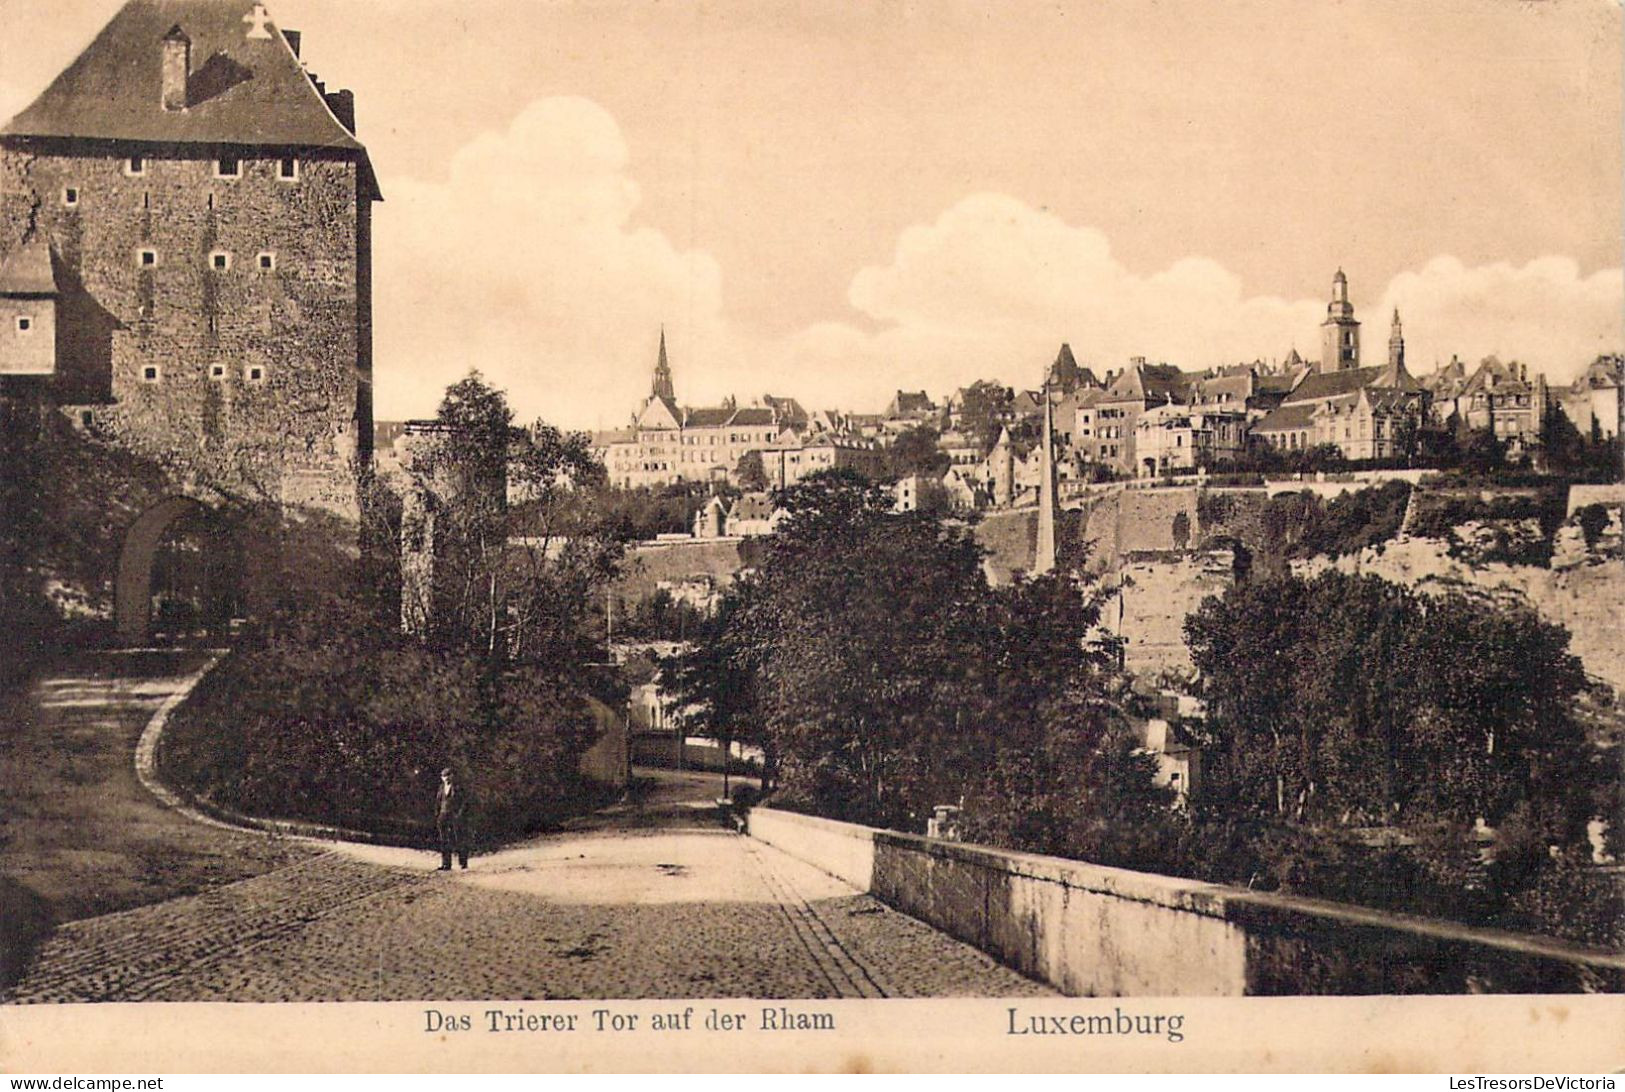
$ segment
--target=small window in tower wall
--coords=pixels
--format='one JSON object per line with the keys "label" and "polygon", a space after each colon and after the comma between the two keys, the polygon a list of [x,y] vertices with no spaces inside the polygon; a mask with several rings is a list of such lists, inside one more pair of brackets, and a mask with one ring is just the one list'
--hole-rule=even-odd
{"label": "small window in tower wall", "polygon": [[284,157],[279,161],[278,176],[279,180],[290,182],[299,180],[299,163],[296,157]]}
{"label": "small window in tower wall", "polygon": [[19,334],[27,334],[31,332],[33,328],[33,320],[31,316],[17,316],[15,321],[16,323],[16,329]]}
{"label": "small window in tower wall", "polygon": [[225,271],[230,269],[231,263],[231,255],[227,252],[218,250],[211,253],[210,258],[210,266],[213,270],[220,271]]}
{"label": "small window in tower wall", "polygon": [[257,257],[257,264],[259,269],[263,271],[273,271],[276,266],[276,262],[275,255],[271,252],[261,252]]}
{"label": "small window in tower wall", "polygon": [[265,367],[258,365],[250,365],[245,370],[245,377],[249,383],[263,383],[265,378]]}
{"label": "small window in tower wall", "polygon": [[210,378],[214,380],[224,380],[226,376],[227,372],[225,365],[217,363],[211,365],[209,370]]}
{"label": "small window in tower wall", "polygon": [[79,191],[77,187],[65,187],[63,194],[63,204],[67,207],[74,207],[78,205],[79,201]]}
{"label": "small window in tower wall", "polygon": [[233,179],[240,177],[241,173],[241,160],[235,157],[223,157],[217,160],[215,167],[215,174],[216,178]]}
{"label": "small window in tower wall", "polygon": [[141,372],[141,377],[144,382],[151,383],[156,383],[160,381],[161,377],[161,373],[160,368],[156,365],[147,365],[142,367]]}
{"label": "small window in tower wall", "polygon": [[133,155],[128,158],[125,167],[125,173],[130,176],[142,176],[145,172],[145,162],[144,157],[137,155]]}
{"label": "small window in tower wall", "polygon": [[148,248],[142,248],[138,253],[138,265],[143,268],[148,268],[155,267],[158,263],[158,254],[156,250]]}

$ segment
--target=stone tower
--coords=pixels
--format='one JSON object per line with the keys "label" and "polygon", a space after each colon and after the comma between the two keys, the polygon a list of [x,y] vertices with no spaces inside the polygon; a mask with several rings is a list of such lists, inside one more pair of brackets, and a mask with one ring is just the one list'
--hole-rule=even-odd
{"label": "stone tower", "polygon": [[[0,261],[35,247],[49,251],[57,325],[48,375],[31,374],[28,382],[74,420],[208,488],[354,514],[357,508],[355,466],[372,458],[371,214],[380,193],[367,153],[347,121],[354,113],[349,92],[328,93],[296,56],[297,35],[276,30],[264,6],[249,0],[129,0],[78,58],[0,132]],[[0,354],[0,392],[17,393],[18,370]]]}
{"label": "stone tower", "polygon": [[127,0],[91,43],[23,111],[0,128],[0,267],[28,291],[0,292],[0,310],[19,309],[36,335],[24,348],[0,338],[0,397],[46,405],[145,476],[101,500],[106,557],[116,558],[117,572],[86,576],[87,593],[99,607],[109,583],[120,636],[138,641],[149,624],[154,546],[184,512],[246,505],[316,509],[339,516],[338,529],[359,517],[361,480],[372,459],[372,208],[382,198],[367,151],[355,135],[353,95],[328,89],[298,58],[298,33],[280,30],[256,0]]}
{"label": "stone tower", "polygon": [[662,326],[657,363],[654,370],[651,391],[653,398],[675,403],[674,383],[668,360],[665,335]]}
{"label": "stone tower", "polygon": [[1359,367],[1359,323],[1354,317],[1354,312],[1348,297],[1347,277],[1339,267],[1334,277],[1332,298],[1328,305],[1326,319],[1322,325],[1322,347],[1320,372],[1330,372]]}
{"label": "stone tower", "polygon": [[1389,343],[1388,364],[1390,369],[1397,372],[1403,370],[1405,365],[1405,347],[1400,316],[1396,306],[1393,313]]}

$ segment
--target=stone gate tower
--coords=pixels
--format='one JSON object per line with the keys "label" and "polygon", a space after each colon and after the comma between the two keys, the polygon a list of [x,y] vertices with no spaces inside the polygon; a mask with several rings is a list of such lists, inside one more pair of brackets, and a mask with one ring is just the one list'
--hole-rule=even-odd
{"label": "stone gate tower", "polygon": [[[219,491],[354,514],[357,508],[355,465],[371,461],[371,207],[381,197],[367,153],[355,136],[353,96],[328,90],[299,60],[299,35],[278,30],[264,6],[251,0],[129,0],[78,58],[0,132],[0,266],[30,273],[0,286],[9,328],[0,332],[0,394],[28,389],[62,408],[76,425],[172,469],[177,479]],[[5,292],[16,281],[32,293]]]}
{"label": "stone gate tower", "polygon": [[367,152],[356,137],[353,95],[328,88],[300,62],[298,32],[280,30],[256,0],[129,0],[79,56],[0,135],[0,402],[45,407],[82,432],[85,447],[116,453],[133,468],[117,496],[89,497],[61,482],[59,494],[104,507],[89,520],[110,537],[93,552],[118,559],[104,572],[79,574],[87,596],[100,607],[109,587],[120,637],[139,642],[150,626],[154,548],[188,509],[274,511],[314,509],[340,516],[336,536],[359,515],[361,474],[372,459],[372,204],[382,198]]}

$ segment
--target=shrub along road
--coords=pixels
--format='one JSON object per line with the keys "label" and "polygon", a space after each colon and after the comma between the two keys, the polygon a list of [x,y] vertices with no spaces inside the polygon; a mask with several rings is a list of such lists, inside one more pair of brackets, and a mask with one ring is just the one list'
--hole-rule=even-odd
{"label": "shrub along road", "polygon": [[[1032,995],[1050,992],[965,946],[764,845],[720,829],[712,807],[720,780],[706,775],[646,773],[641,795],[572,824],[571,830],[474,858],[468,872],[436,873],[437,855],[398,849],[282,841],[194,824],[147,797],[132,771],[132,751],[144,721],[194,664],[180,658],[145,676],[132,669],[64,672],[40,684],[28,705],[26,727],[8,738],[5,773],[26,767],[25,812],[8,812],[6,833],[28,847],[21,857],[7,848],[7,869],[51,900],[60,924],[9,1001],[278,1001],[524,998],[974,996]],[[93,917],[101,889],[124,910]],[[80,741],[66,746],[57,738],[70,728]]]}

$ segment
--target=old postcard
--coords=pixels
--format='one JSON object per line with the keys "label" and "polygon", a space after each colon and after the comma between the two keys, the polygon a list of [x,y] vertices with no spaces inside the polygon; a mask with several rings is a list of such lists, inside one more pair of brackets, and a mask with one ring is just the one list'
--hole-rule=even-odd
{"label": "old postcard", "polygon": [[0,536],[0,1068],[7,1072],[809,1070],[1614,1072],[1625,1062],[1625,867],[1620,864],[1625,691],[1625,275],[1622,271],[1622,8],[1615,0],[1092,0],[1078,3],[411,0],[0,0]]}

